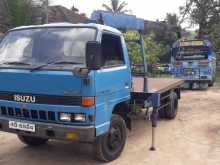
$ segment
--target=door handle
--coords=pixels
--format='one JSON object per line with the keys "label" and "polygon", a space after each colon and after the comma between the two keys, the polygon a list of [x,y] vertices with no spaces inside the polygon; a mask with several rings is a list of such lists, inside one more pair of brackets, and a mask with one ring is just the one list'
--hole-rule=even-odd
{"label": "door handle", "polygon": [[125,88],[128,89],[129,89],[129,83],[127,82],[125,82]]}

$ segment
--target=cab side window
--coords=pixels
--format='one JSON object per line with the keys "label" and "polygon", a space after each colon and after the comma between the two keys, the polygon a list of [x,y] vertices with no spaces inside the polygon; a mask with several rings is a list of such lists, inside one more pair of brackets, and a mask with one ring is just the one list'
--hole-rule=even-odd
{"label": "cab side window", "polygon": [[102,48],[103,62],[103,66],[106,67],[115,67],[120,66],[125,64],[123,53],[122,45],[121,44],[121,40],[120,36],[115,35],[111,34],[108,34],[104,33],[102,37]]}

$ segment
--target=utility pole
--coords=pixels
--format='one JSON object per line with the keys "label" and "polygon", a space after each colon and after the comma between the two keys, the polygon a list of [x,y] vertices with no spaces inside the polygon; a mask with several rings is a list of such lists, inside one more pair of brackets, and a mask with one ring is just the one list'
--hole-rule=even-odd
{"label": "utility pole", "polygon": [[49,22],[48,17],[48,12],[49,0],[44,0],[44,5],[43,5],[45,9],[44,8],[45,14],[45,23],[48,23]]}

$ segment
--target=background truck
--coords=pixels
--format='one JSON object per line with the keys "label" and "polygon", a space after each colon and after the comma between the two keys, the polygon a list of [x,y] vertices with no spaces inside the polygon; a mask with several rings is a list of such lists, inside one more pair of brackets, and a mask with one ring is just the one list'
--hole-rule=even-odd
{"label": "background truck", "polygon": [[[134,42],[141,45],[141,56],[143,60],[143,73],[134,75],[131,74],[131,68],[126,43],[121,32],[114,28],[105,25],[93,24],[80,24],[59,23],[55,24],[21,27],[10,30],[0,44],[0,118],[0,130],[17,134],[20,140],[28,145],[35,146],[45,144],[49,139],[72,140],[70,141],[88,142],[94,144],[96,156],[100,159],[106,161],[111,161],[117,158],[121,154],[126,142],[126,134],[127,128],[131,129],[131,120],[129,115],[132,111],[133,105],[140,105],[146,109],[154,108],[151,114],[152,124],[155,129],[158,113],[161,117],[172,119],[176,117],[178,106],[178,100],[180,97],[180,86],[183,80],[175,79],[152,79],[147,77],[147,67],[145,57],[145,51],[143,47],[144,42],[141,33],[139,40]],[[116,27],[123,27],[140,30],[139,26],[142,21],[133,16],[123,15],[115,15],[103,13],[102,24],[108,24],[109,16]],[[154,137],[153,142],[151,150],[154,150]]]}
{"label": "background truck", "polygon": [[207,86],[213,86],[215,80],[216,68],[216,57],[212,46],[210,42],[206,40],[180,40],[175,43],[174,44],[172,50],[172,60],[171,58],[173,69],[173,76],[176,77],[183,79],[185,82],[183,86],[184,88],[188,88],[196,89],[200,88],[205,89],[209,87]]}

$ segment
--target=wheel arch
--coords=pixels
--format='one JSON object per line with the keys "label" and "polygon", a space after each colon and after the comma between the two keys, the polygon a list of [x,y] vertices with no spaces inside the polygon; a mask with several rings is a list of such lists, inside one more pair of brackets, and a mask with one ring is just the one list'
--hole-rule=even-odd
{"label": "wheel arch", "polygon": [[124,101],[122,102],[121,102],[115,105],[113,109],[112,114],[116,114],[121,116],[125,121],[126,125],[129,130],[131,130],[131,120],[129,116],[129,114],[131,111],[130,106],[128,101]]}

